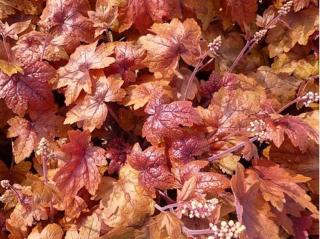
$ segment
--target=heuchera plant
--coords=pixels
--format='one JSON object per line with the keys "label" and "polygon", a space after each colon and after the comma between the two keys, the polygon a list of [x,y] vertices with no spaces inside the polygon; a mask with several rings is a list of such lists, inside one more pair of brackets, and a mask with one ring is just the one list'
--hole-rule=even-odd
{"label": "heuchera plant", "polygon": [[316,238],[318,234],[318,200],[319,196],[318,153],[318,51],[319,38],[318,23],[318,4],[316,0],[78,0],[1,0],[0,8],[0,238],[25,239],[219,239],[243,238],[254,239]]}

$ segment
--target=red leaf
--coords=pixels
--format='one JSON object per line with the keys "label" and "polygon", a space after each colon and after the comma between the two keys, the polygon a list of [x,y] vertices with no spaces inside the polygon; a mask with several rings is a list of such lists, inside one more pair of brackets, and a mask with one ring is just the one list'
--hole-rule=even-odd
{"label": "red leaf", "polygon": [[119,9],[119,20],[121,24],[119,29],[120,33],[128,29],[133,25],[140,31],[144,32],[151,26],[153,22],[160,22],[165,19],[170,19],[174,17],[180,17],[181,13],[180,4],[178,0],[172,0],[168,1],[162,0],[127,0],[125,5],[121,6]]}
{"label": "red leaf", "polygon": [[184,165],[183,165],[181,169],[179,169],[180,173],[179,174],[180,181],[184,182],[186,181],[194,175],[195,175],[202,169],[206,167],[209,163],[208,161],[202,160],[195,160],[197,161],[192,161]]}
{"label": "red leaf", "polygon": [[209,194],[217,194],[224,191],[225,189],[230,187],[230,183],[226,176],[223,175],[218,173],[206,172],[200,172],[196,174],[197,178],[197,185],[195,190],[200,193]]}
{"label": "red leaf", "polygon": [[142,68],[142,61],[145,57],[145,51],[140,47],[129,42],[125,42],[127,43],[122,43],[117,45],[115,48],[115,56],[116,62],[109,66],[106,70],[107,75],[112,74],[119,73],[126,84],[137,81],[136,80],[136,73],[135,71],[140,68]]}
{"label": "red leaf", "polygon": [[182,129],[181,126],[185,126],[190,127],[195,124],[201,124],[202,120],[196,110],[192,107],[192,103],[189,101],[176,101],[169,104],[161,104],[160,100],[156,99],[148,104],[145,110],[145,112],[152,115],[148,117],[143,126],[142,135],[147,138],[148,141],[152,143],[157,143],[161,138],[166,137],[171,137],[178,133],[181,133]]}
{"label": "red leaf", "polygon": [[245,25],[248,25],[254,22],[256,18],[256,14],[258,5],[257,4],[257,0],[227,0],[227,7],[231,14],[232,20],[238,23],[243,29]]}
{"label": "red leaf", "polygon": [[113,57],[107,57],[113,52],[113,47],[106,45],[101,45],[96,48],[97,42],[91,44],[87,45],[83,45],[77,48],[75,52],[71,55],[68,64],[58,70],[59,78],[57,83],[56,88],[66,87],[65,91],[65,95],[66,99],[65,101],[66,105],[73,103],[78,97],[82,90],[89,94],[93,93],[92,92],[92,84],[89,69],[100,69],[108,66],[115,61]]}
{"label": "red leaf", "polygon": [[23,116],[27,110],[32,111],[42,111],[47,110],[53,107],[53,96],[50,88],[47,82],[55,76],[55,69],[46,63],[38,61],[31,64],[25,65],[23,68],[23,73],[18,73],[14,74],[10,77],[0,71],[0,98],[4,98],[6,102],[7,106],[20,116]]}
{"label": "red leaf", "polygon": [[135,110],[140,108],[144,106],[149,102],[160,96],[166,97],[168,98],[172,98],[172,93],[171,89],[169,85],[171,81],[162,80],[158,80],[154,78],[154,76],[147,74],[143,74],[145,75],[142,75],[138,78],[139,84],[131,85],[130,86],[126,88],[127,94],[124,103],[126,106],[131,105],[133,105],[133,109]]}
{"label": "red leaf", "polygon": [[31,124],[29,121],[23,118],[17,116],[7,121],[10,126],[7,136],[8,138],[19,137],[14,141],[13,146],[13,153],[15,158],[15,162],[18,163],[22,161],[26,158],[30,156],[35,147],[36,147],[39,140],[35,131],[32,129]]}
{"label": "red leaf", "polygon": [[108,146],[106,150],[106,154],[107,158],[111,160],[108,166],[108,172],[109,174],[118,173],[120,169],[125,163],[127,158],[127,154],[129,154],[131,150],[131,146],[124,141],[123,139],[119,138],[114,138],[109,144],[108,142]]}
{"label": "red leaf", "polygon": [[52,36],[49,34],[44,33],[35,31],[28,32],[30,33],[25,34],[21,37],[13,48],[15,55],[16,59],[17,59],[21,62],[25,63],[30,62],[40,61],[43,59],[50,61],[56,61],[62,59],[68,59],[69,57],[63,48],[63,47],[56,45]]}
{"label": "red leaf", "polygon": [[183,162],[185,163],[191,161],[194,157],[195,156],[199,156],[205,152],[209,151],[209,145],[208,141],[202,136],[195,133],[197,132],[193,132],[189,134],[185,134],[180,137],[172,139],[169,143],[169,147],[168,151],[170,160]]}
{"label": "red leaf", "polygon": [[164,154],[164,149],[152,146],[143,151],[140,148],[139,144],[135,144],[131,152],[128,156],[128,162],[132,167],[140,172],[139,176],[139,180],[141,184],[147,188],[151,192],[155,189],[161,189],[165,190],[173,186],[174,182],[174,178],[167,165],[167,160]]}
{"label": "red leaf", "polygon": [[99,147],[93,146],[90,142],[91,137],[88,131],[83,132],[79,131],[68,131],[70,142],[62,146],[62,151],[66,154],[69,159],[59,170],[54,176],[54,180],[57,186],[66,197],[71,198],[75,196],[82,187],[85,187],[90,194],[94,195],[98,187],[101,180],[101,176],[98,170],[98,166],[106,164],[105,155],[105,150]]}
{"label": "red leaf", "polygon": [[300,218],[293,218],[294,225],[295,239],[309,239],[309,235],[308,230],[312,225],[312,217],[307,215],[308,216],[303,216]]}
{"label": "red leaf", "polygon": [[85,16],[90,8],[89,4],[87,0],[81,0],[77,1],[71,0],[48,0],[40,18],[39,25],[43,27],[44,29],[53,33],[56,38],[56,42],[60,45],[64,46],[67,52],[72,52],[76,47],[80,45],[80,41],[87,42],[92,42],[93,38],[93,25],[91,21],[87,18]]}
{"label": "red leaf", "polygon": [[310,145],[307,151],[301,153],[300,149],[295,147],[286,139],[279,149],[276,146],[272,145],[270,149],[269,154],[270,160],[279,164],[284,168],[289,169],[295,172],[311,178],[312,180],[308,184],[309,187],[314,193],[319,194],[319,154],[318,145]]}
{"label": "red leaf", "polygon": [[295,116],[287,115],[273,121],[274,125],[267,128],[270,139],[272,139],[274,144],[279,148],[283,142],[285,138],[285,134],[287,135],[291,142],[295,147],[299,147],[302,152],[305,152],[308,148],[310,144],[310,140],[318,143],[318,132],[301,119]]}

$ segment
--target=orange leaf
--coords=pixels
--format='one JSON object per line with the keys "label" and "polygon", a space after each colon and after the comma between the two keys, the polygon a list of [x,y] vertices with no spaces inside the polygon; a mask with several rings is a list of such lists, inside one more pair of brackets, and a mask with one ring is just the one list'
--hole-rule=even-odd
{"label": "orange leaf", "polygon": [[259,238],[264,239],[279,239],[279,228],[271,218],[271,209],[268,203],[264,201],[259,191],[259,185],[260,184],[256,183],[250,187],[245,180],[244,169],[242,165],[238,164],[236,174],[232,177],[231,181],[231,185],[235,198],[235,204],[238,218],[239,222],[246,226],[246,233],[248,238],[257,239]]}
{"label": "orange leaf", "polygon": [[201,30],[196,21],[192,19],[187,19],[182,24],[178,19],[174,19],[169,23],[155,24],[151,27],[151,31],[158,35],[153,35],[149,34],[145,36],[140,37],[139,41],[140,41],[144,49],[146,49],[148,53],[146,61],[149,65],[149,69],[153,72],[163,72],[176,69],[180,56],[188,65],[195,65],[200,55],[200,44]]}
{"label": "orange leaf", "polygon": [[89,94],[93,93],[92,92],[92,82],[89,70],[92,69],[101,69],[108,66],[114,62],[114,58],[108,56],[113,52],[113,47],[109,45],[101,45],[97,47],[97,42],[87,45],[83,45],[77,48],[75,52],[71,55],[68,64],[58,70],[59,78],[56,85],[56,88],[66,87],[65,91],[65,95],[66,99],[65,101],[66,105],[73,103],[78,97],[82,90]]}
{"label": "orange leaf", "polygon": [[85,130],[93,131],[96,128],[100,128],[104,122],[107,116],[108,112],[107,102],[116,102],[121,100],[125,95],[125,90],[120,88],[123,82],[118,75],[113,75],[106,78],[103,73],[98,76],[96,84],[95,91],[93,95],[86,95],[83,99],[79,99],[76,104],[71,110],[67,112],[65,121],[63,122],[66,124],[71,124],[76,122],[80,122]]}

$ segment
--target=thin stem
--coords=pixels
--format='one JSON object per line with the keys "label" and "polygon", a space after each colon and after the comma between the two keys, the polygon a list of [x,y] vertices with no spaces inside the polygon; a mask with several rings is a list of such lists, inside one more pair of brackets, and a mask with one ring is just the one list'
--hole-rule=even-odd
{"label": "thin stem", "polygon": [[187,235],[188,236],[202,235],[211,234],[213,233],[211,229],[210,228],[197,230],[186,228],[188,227],[183,226],[182,229],[183,233]]}
{"label": "thin stem", "polygon": [[[246,143],[247,142],[242,142],[230,148],[208,158],[209,162],[211,162],[221,158],[225,156],[230,153],[234,152],[242,148]],[[298,97],[288,103],[282,107],[277,111],[278,114],[282,112],[292,105],[300,101],[301,99],[301,97]],[[253,142],[258,139],[256,138],[258,137],[253,137],[248,141]]]}
{"label": "thin stem", "polygon": [[[211,162],[221,158],[229,154],[230,153],[234,152],[242,148],[246,143],[247,142],[242,142],[228,149],[223,151],[218,154],[212,156],[208,158],[209,162]],[[253,141],[257,140],[257,137],[254,137],[249,140],[251,142],[255,142]]]}
{"label": "thin stem", "polygon": [[245,45],[240,52],[234,61],[232,65],[228,70],[228,71],[226,72],[231,73],[238,64],[242,58],[245,54],[246,52],[252,44],[253,43],[252,38],[251,40],[247,40],[246,44]]}
{"label": "thin stem", "polygon": [[199,70],[202,65],[202,63],[205,58],[208,54],[207,52],[201,56],[192,73],[187,82],[187,84],[185,90],[182,95],[181,100],[185,100],[186,99],[189,88],[196,74]]}
{"label": "thin stem", "polygon": [[112,117],[116,122],[119,126],[120,125],[120,121],[118,117],[110,106],[108,105],[107,109],[108,107],[108,111]]}
{"label": "thin stem", "polygon": [[171,203],[173,204],[169,204],[163,207],[159,206],[161,205],[155,204],[155,208],[160,211],[162,212],[167,210],[179,207],[179,204],[177,203]]}
{"label": "thin stem", "polygon": [[16,190],[11,184],[9,187],[16,195],[20,203],[23,205],[24,202],[23,197],[22,195],[21,197],[21,193]]}
{"label": "thin stem", "polygon": [[158,190],[158,193],[163,196],[166,200],[172,203],[176,202],[172,199],[165,193],[160,190]]}
{"label": "thin stem", "polygon": [[112,30],[111,32],[108,28],[107,33],[107,37],[109,42],[113,42],[114,41],[113,38]]}
{"label": "thin stem", "polygon": [[[252,37],[249,41],[248,39],[245,45],[234,61],[232,65],[228,70],[227,72],[230,73],[233,71],[240,61],[247,53],[251,51],[256,44],[256,43]],[[274,18],[266,25],[264,29],[268,30],[271,25],[276,24],[279,20],[281,16],[280,14]]]}
{"label": "thin stem", "polygon": [[299,97],[296,98],[285,105],[278,110],[277,113],[281,113],[282,112],[288,108],[292,105],[293,105],[299,102],[301,98]]}
{"label": "thin stem", "polygon": [[[48,179],[48,169],[47,162],[48,164],[48,159],[46,155],[42,154],[41,156],[42,160],[43,171],[44,179],[45,184],[48,185],[49,180]],[[52,223],[54,221],[53,216],[53,206],[52,197],[50,200],[49,210],[50,210],[49,214],[50,212],[50,219]]]}
{"label": "thin stem", "polygon": [[198,71],[200,71],[212,62],[215,58],[212,58],[209,60],[198,69]]}

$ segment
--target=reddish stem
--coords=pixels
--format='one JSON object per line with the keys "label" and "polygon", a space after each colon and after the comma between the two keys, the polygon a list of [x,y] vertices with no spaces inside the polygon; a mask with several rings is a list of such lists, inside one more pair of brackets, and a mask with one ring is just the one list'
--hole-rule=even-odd
{"label": "reddish stem", "polygon": [[160,190],[158,190],[158,193],[163,196],[166,200],[168,203],[168,201],[172,203],[176,202],[172,199],[165,193]]}
{"label": "reddish stem", "polygon": [[[233,71],[240,61],[246,54],[252,50],[252,49],[256,44],[252,37],[249,41],[248,39],[245,45],[234,61],[232,65],[228,70],[227,72],[230,73]],[[279,20],[281,16],[282,15],[278,15],[270,21],[263,29],[264,29],[268,30],[271,25],[276,24]]]}
{"label": "reddish stem", "polygon": [[21,196],[21,193],[16,190],[12,185],[9,186],[10,190],[11,190],[15,193],[19,201],[23,206],[24,203],[23,196]]}
{"label": "reddish stem", "polygon": [[282,112],[292,105],[298,103],[301,99],[302,98],[298,97],[297,98],[291,101],[282,107],[277,111],[277,113],[281,113]]}
{"label": "reddish stem", "polygon": [[201,56],[192,73],[187,82],[187,84],[185,90],[182,95],[181,98],[181,100],[185,100],[187,96],[188,91],[192,81],[202,65],[203,61],[208,54],[208,52],[207,52]]}
{"label": "reddish stem", "polygon": [[[247,142],[242,142],[228,149],[223,151],[218,154],[212,156],[208,158],[209,162],[211,162],[221,158],[225,156],[230,153],[234,152],[242,148],[246,143]],[[253,141],[257,140],[257,137],[254,137],[249,140],[251,142],[255,142]]]}
{"label": "reddish stem", "polygon": [[230,73],[231,73],[238,64],[249,48],[252,44],[252,38],[251,40],[247,40],[246,44],[245,45],[240,52],[227,72]]}
{"label": "reddish stem", "polygon": [[[44,179],[45,184],[48,185],[49,180],[48,179],[48,165],[47,167],[48,160],[47,156],[42,154],[41,156],[42,160],[43,171]],[[50,215],[50,219],[52,223],[54,221],[53,216],[53,203],[51,198],[49,207],[50,213],[49,211]]]}
{"label": "reddish stem", "polygon": [[197,230],[186,228],[188,227],[183,226],[182,229],[183,233],[187,235],[188,236],[202,235],[211,234],[213,233],[211,229],[210,228]]}
{"label": "reddish stem", "polygon": [[171,203],[173,204],[169,204],[163,207],[159,206],[161,205],[155,204],[155,208],[160,211],[162,212],[167,210],[179,207],[179,204],[177,203]]}
{"label": "reddish stem", "polygon": [[113,110],[111,106],[108,105],[107,109],[108,107],[108,113],[110,113],[110,114],[114,120],[115,120],[118,125],[120,125],[120,121],[117,115]]}

